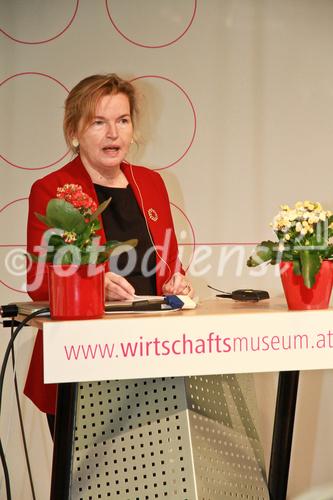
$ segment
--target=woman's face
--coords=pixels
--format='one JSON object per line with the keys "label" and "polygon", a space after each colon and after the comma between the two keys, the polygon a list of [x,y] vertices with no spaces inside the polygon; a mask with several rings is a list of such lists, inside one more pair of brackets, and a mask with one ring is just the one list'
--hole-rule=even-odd
{"label": "woman's face", "polygon": [[130,106],[128,97],[122,93],[103,96],[96,107],[96,114],[89,125],[84,129],[79,125],[79,131],[77,134],[80,146],[80,155],[84,165],[95,170],[103,170],[114,167],[119,167],[120,163],[124,160],[130,146],[133,134],[133,127],[130,112]]}

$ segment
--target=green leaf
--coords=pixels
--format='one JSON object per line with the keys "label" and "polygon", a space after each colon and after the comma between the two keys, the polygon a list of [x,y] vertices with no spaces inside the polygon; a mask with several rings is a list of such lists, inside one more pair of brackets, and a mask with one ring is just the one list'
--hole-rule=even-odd
{"label": "green leaf", "polygon": [[72,264],[73,260],[73,255],[70,251],[65,253],[64,254],[62,258],[61,263],[61,264],[65,265],[68,264]]}
{"label": "green leaf", "polygon": [[282,260],[286,262],[294,261],[294,255],[292,251],[288,250],[284,250],[283,253],[283,258]]}
{"label": "green leaf", "polygon": [[47,205],[46,216],[47,219],[52,226],[62,229],[66,231],[74,231],[80,233],[84,231],[86,224],[84,217],[74,206],[62,199],[51,199]]}
{"label": "green leaf", "polygon": [[28,252],[27,253],[28,258],[32,258],[30,259],[35,263],[37,263],[39,259],[38,258],[35,254]]}
{"label": "green leaf", "polygon": [[323,260],[325,259],[329,259],[333,257],[333,246],[329,245],[325,251],[323,252],[322,256]]}
{"label": "green leaf", "polygon": [[278,244],[271,241],[264,241],[257,245],[253,254],[249,258],[247,262],[247,266],[251,267],[255,267],[265,262],[269,261],[274,257],[276,252],[273,248]]}
{"label": "green leaf", "polygon": [[312,288],[315,282],[316,275],[319,271],[321,264],[321,259],[319,253],[314,251],[308,250],[303,250],[299,252],[301,264],[301,269],[304,285],[308,288]]}
{"label": "green leaf", "polygon": [[299,260],[294,260],[293,263],[293,273],[298,276],[302,274],[301,269],[301,265]]}
{"label": "green leaf", "polygon": [[82,265],[89,264],[90,260],[90,254],[88,253],[81,253],[81,263]]}
{"label": "green leaf", "polygon": [[109,254],[106,252],[100,252],[98,255],[97,260],[97,264],[103,263],[107,261],[109,257]]}
{"label": "green leaf", "polygon": [[53,246],[57,248],[62,246],[64,245],[64,241],[62,237],[58,235],[52,235],[49,240],[48,243],[48,245]]}
{"label": "green leaf", "polygon": [[85,228],[83,232],[79,235],[78,236],[76,241],[75,244],[77,246],[80,248],[87,245],[88,244],[87,241],[91,242],[91,224],[88,224]]}
{"label": "green leaf", "polygon": [[91,215],[91,219],[92,221],[96,219],[107,207],[111,201],[112,198],[110,196],[110,198],[106,200],[100,204],[95,212]]}
{"label": "green leaf", "polygon": [[52,225],[46,216],[43,215],[36,212],[34,213],[38,220],[45,224],[46,225],[50,227],[52,227]]}

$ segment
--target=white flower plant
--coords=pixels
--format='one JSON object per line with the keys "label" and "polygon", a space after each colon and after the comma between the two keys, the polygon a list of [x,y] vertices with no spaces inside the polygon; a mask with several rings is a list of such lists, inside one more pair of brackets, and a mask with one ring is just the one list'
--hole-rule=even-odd
{"label": "white flower plant", "polygon": [[294,274],[302,276],[304,284],[307,288],[312,288],[315,282],[316,276],[320,269],[322,261],[328,259],[333,259],[333,245],[331,241],[333,234],[333,216],[331,211],[327,211],[323,209],[320,203],[308,201],[300,202],[299,200],[292,209],[287,205],[281,205],[281,209],[270,224],[276,234],[278,241],[264,241],[257,245],[254,252],[248,260],[247,265],[250,267],[254,267],[266,262],[274,265],[283,262],[293,262],[293,270]]}

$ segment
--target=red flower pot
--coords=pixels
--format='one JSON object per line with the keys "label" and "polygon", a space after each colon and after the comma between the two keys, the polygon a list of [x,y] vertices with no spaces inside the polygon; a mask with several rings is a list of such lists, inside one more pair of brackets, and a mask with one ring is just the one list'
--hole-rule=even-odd
{"label": "red flower pot", "polygon": [[302,276],[295,275],[293,272],[293,262],[280,262],[280,270],[282,283],[289,310],[323,309],[328,309],[333,283],[333,261],[323,261],[320,269],[316,277],[314,286],[310,289],[305,287]]}
{"label": "red flower pot", "polygon": [[51,318],[59,320],[89,319],[100,318],[104,313],[104,265],[48,265],[49,295]]}

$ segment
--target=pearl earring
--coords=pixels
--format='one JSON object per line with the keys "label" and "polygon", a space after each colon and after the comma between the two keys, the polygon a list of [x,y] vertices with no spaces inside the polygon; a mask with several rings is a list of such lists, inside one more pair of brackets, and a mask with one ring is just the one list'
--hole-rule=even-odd
{"label": "pearl earring", "polygon": [[77,138],[73,138],[72,143],[73,147],[76,148],[79,146],[79,142]]}

